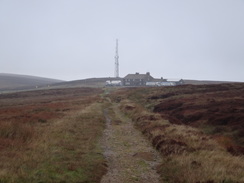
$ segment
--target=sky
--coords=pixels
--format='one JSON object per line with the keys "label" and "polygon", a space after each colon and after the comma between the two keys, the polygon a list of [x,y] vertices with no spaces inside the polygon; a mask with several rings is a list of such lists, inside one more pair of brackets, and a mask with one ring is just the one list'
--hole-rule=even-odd
{"label": "sky", "polygon": [[114,77],[115,63],[115,49],[116,39],[119,39],[119,76],[123,77],[130,73],[143,73],[150,72],[153,77],[192,79],[201,80],[236,81],[244,82],[244,0],[122,0],[13,0],[0,0],[0,73],[10,73],[39,76],[70,81],[88,78],[101,77]]}

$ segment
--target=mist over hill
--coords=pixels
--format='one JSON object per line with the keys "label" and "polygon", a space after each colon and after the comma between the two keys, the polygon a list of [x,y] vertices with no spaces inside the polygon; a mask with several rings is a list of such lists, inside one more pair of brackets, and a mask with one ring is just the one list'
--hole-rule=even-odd
{"label": "mist over hill", "polygon": [[[122,80],[123,78],[106,77],[96,78],[91,78],[76,80],[70,81],[66,81],[54,79],[40,77],[27,75],[9,74],[7,73],[0,73],[0,91],[17,90],[35,89],[36,87],[44,89],[48,87],[49,88],[58,88],[89,87],[104,87],[107,80]],[[206,84],[213,84],[228,83],[230,82],[222,81],[202,81],[196,80],[182,79],[184,80],[184,84],[201,85]]]}
{"label": "mist over hill", "polygon": [[48,85],[56,83],[63,82],[62,80],[53,79],[40,77],[34,76],[24,75],[12,74],[4,73],[0,73],[0,90],[6,90],[25,89],[29,89],[34,88],[37,86],[41,86]]}
{"label": "mist over hill", "polygon": [[[78,87],[103,87],[106,85],[106,81],[123,80],[123,78],[107,77],[103,77],[99,78],[91,78],[76,80],[64,82],[61,82],[53,84],[50,86],[57,88],[61,88]],[[197,85],[215,84],[228,83],[233,83],[235,82],[221,81],[217,81],[197,80],[183,79],[184,83],[184,84]]]}

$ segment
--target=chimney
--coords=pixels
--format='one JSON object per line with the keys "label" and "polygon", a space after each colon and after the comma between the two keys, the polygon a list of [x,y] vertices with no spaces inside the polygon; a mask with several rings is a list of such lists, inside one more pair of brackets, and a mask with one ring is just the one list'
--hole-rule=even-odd
{"label": "chimney", "polygon": [[146,75],[150,75],[150,72],[147,72]]}
{"label": "chimney", "polygon": [[138,71],[137,73],[136,71],[136,75],[139,75]]}

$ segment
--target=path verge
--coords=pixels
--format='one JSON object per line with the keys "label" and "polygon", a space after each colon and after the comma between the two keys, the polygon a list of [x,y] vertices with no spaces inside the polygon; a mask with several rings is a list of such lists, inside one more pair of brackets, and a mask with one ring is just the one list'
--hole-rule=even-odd
{"label": "path verge", "polygon": [[117,104],[112,104],[111,107],[104,110],[104,115],[106,119],[106,128],[103,135],[102,144],[104,150],[104,154],[107,160],[108,164],[108,171],[106,175],[102,179],[101,183],[110,183],[108,182],[124,183],[128,182],[132,183],[137,182],[144,183],[148,182],[155,183],[160,182],[159,180],[160,178],[156,171],[156,167],[161,161],[160,157],[158,153],[142,135],[139,131],[135,129],[131,120],[122,114],[118,108]]}

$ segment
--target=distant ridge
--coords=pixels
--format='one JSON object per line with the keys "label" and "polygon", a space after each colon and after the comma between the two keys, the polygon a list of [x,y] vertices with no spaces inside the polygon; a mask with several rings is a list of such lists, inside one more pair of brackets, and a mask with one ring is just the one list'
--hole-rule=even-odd
{"label": "distant ridge", "polygon": [[[106,77],[102,77],[100,78],[90,78],[78,80],[76,80],[65,82],[57,83],[52,85],[52,87],[62,88],[77,87],[103,87],[105,86],[105,82],[109,80],[121,80],[124,78]],[[234,83],[236,82],[221,81],[201,80],[197,80],[183,79],[184,83],[184,84],[197,85],[215,84],[228,83]]]}
{"label": "distant ridge", "polygon": [[103,87],[105,86],[105,82],[109,80],[120,80],[123,78],[107,77],[102,77],[100,78],[90,78],[78,80],[76,80],[65,82],[57,83],[52,85],[52,86],[60,88],[65,87],[63,88],[70,87]]}
{"label": "distant ridge", "polygon": [[[109,77],[93,78],[82,79],[80,80],[66,81],[54,79],[25,75],[12,74],[4,73],[0,73],[0,91],[11,91],[18,90],[35,89],[36,87],[44,89],[48,86],[51,88],[63,88],[84,87],[104,87],[107,80],[121,80],[122,78]],[[183,79],[185,84],[197,85],[212,84],[229,83],[233,83],[235,82],[221,81],[209,81],[199,80]]]}
{"label": "distant ridge", "polygon": [[13,74],[5,73],[0,73],[0,90],[10,90],[29,89],[34,88],[37,86],[41,86],[48,85],[61,82],[65,82],[64,81],[55,79],[46,78],[34,76],[24,75]]}
{"label": "distant ridge", "polygon": [[231,83],[237,83],[239,82],[235,82],[233,81],[234,82],[228,81],[218,81],[204,80],[197,80],[183,79],[184,80],[184,84],[200,85],[212,84],[216,84]]}

